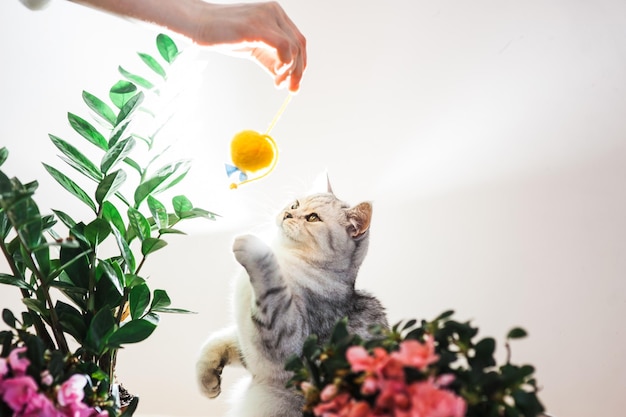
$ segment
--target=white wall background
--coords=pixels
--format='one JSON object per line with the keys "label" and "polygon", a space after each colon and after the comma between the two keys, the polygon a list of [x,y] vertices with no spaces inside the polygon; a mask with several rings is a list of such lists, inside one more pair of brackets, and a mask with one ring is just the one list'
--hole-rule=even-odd
{"label": "white wall background", "polygon": [[[279,166],[268,180],[230,192],[222,169],[232,134],[245,128],[264,130],[285,97],[253,63],[205,50],[196,51],[206,66],[168,131],[176,153],[195,157],[194,168],[181,188],[196,204],[225,215],[219,222],[207,225],[200,221],[187,225],[188,237],[177,237],[147,265],[153,288],[166,288],[177,306],[197,311],[197,316],[166,316],[152,338],[119,354],[119,377],[129,389],[141,397],[140,412],[145,415],[220,416],[225,401],[202,399],[195,386],[193,371],[196,352],[207,333],[227,324],[229,281],[238,268],[229,250],[233,236],[263,221],[295,193],[306,192],[313,178],[327,168],[337,195],[348,201],[373,200],[375,207],[371,249],[361,274],[360,285],[373,291],[386,303],[392,322],[404,318],[430,318],[446,309],[455,308],[459,319],[474,319],[483,334],[501,339],[514,324],[526,327],[531,337],[513,345],[513,361],[535,364],[543,390],[540,397],[554,415],[561,417],[618,416],[623,410],[621,397],[626,386],[625,332],[626,294],[626,3],[618,0],[472,1],[285,1],[281,3],[308,38],[309,66],[301,89],[272,133],[282,150]],[[80,96],[83,88],[103,97],[117,78],[116,65],[135,63],[134,51],[151,51],[157,29],[115,18],[71,3],[56,0],[43,12],[30,12],[14,0],[0,3],[0,143],[12,152],[4,170],[25,180],[37,179],[41,182],[40,207],[61,208],[78,216],[83,209],[46,176],[41,160],[61,167],[47,133],[70,137],[66,111],[87,115]],[[8,286],[0,289],[0,306],[19,309],[18,291]],[[225,376],[227,386],[239,373],[230,370]],[[192,49],[184,39],[177,38],[181,46]]]}

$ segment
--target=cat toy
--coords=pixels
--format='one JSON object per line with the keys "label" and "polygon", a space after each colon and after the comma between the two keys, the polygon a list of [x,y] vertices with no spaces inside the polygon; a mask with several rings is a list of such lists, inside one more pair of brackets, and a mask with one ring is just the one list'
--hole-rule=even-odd
{"label": "cat toy", "polygon": [[[263,178],[273,171],[278,159],[278,148],[270,133],[286,108],[293,95],[289,94],[274,117],[266,131],[263,134],[253,130],[245,130],[236,134],[232,140],[231,145],[231,154],[232,164],[225,164],[227,176],[230,177],[235,174],[239,173],[239,183],[234,182],[230,184],[230,189],[235,189],[244,184]],[[255,173],[255,177],[250,175]]]}

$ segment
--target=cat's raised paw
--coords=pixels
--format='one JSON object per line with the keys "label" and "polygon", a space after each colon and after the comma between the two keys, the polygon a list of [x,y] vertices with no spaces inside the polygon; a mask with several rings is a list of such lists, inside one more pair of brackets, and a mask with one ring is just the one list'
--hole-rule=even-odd
{"label": "cat's raised paw", "polygon": [[261,239],[256,236],[247,234],[249,235],[243,235],[236,238],[233,245],[233,252],[238,262],[245,266],[250,262],[254,262],[264,258],[272,253],[270,248]]}
{"label": "cat's raised paw", "polygon": [[211,366],[211,364],[204,362],[199,362],[197,365],[197,371],[198,383],[202,394],[210,398],[216,398],[221,392],[221,375],[223,370],[223,366]]}

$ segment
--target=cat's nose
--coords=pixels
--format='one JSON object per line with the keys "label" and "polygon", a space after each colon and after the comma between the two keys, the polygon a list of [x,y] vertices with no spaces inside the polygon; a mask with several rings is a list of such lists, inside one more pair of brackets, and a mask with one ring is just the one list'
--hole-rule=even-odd
{"label": "cat's nose", "polygon": [[283,216],[283,220],[290,218],[293,218],[293,215],[291,213],[287,212],[285,212]]}

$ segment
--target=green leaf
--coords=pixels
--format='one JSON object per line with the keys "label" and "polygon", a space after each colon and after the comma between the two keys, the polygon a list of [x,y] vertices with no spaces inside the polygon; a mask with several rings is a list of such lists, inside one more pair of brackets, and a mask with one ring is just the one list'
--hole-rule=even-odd
{"label": "green leaf", "polygon": [[137,171],[140,176],[144,175],[143,174],[143,170],[139,164],[135,161],[133,159],[126,157],[128,158],[124,158],[123,162],[125,163]]}
{"label": "green leaf", "polygon": [[8,151],[6,147],[2,147],[1,149],[0,147],[0,166],[2,166],[8,157]]}
{"label": "green leaf", "polygon": [[311,334],[304,342],[302,351],[303,355],[309,358],[315,358],[320,351],[318,339],[317,335]]}
{"label": "green leaf", "polygon": [[70,124],[72,128],[84,138],[93,144],[104,150],[108,150],[108,145],[106,140],[102,134],[98,132],[96,128],[92,126],[89,122],[74,114],[68,112],[68,119]]}
{"label": "green leaf", "polygon": [[151,228],[147,219],[136,209],[129,207],[128,212],[129,223],[136,236],[142,241],[150,237]]}
{"label": "green leaf", "polygon": [[141,285],[146,283],[145,279],[133,274],[127,274],[125,275],[126,287],[130,288],[134,288],[136,286]]}
{"label": "green leaf", "polygon": [[[108,144],[109,148],[114,146],[117,143],[124,133],[126,129],[129,125],[131,120],[126,119],[128,120],[125,120],[121,123],[116,126],[115,127],[111,132],[110,137]],[[131,136],[133,136],[132,133]]]}
{"label": "green leaf", "polygon": [[454,314],[454,310],[447,310],[439,315],[435,320],[435,321],[448,319],[449,318]]}
{"label": "green leaf", "polygon": [[144,95],[141,91],[128,100],[120,110],[117,119],[116,126],[123,122],[129,119],[132,114],[139,108],[144,99]]}
{"label": "green leaf", "polygon": [[145,64],[157,74],[164,78],[166,78],[166,73],[162,66],[151,56],[149,54],[143,53],[138,53],[139,56]]}
{"label": "green leaf", "polygon": [[91,208],[96,213],[96,208],[95,204],[91,198],[73,181],[59,171],[52,167],[44,163],[44,167],[57,182],[64,188],[69,192]]}
{"label": "green leaf", "polygon": [[100,218],[96,218],[90,223],[85,227],[84,233],[85,237],[89,240],[93,247],[99,246],[106,238],[111,232],[111,228],[108,222],[104,219]]}
{"label": "green leaf", "polygon": [[112,313],[109,308],[102,308],[94,316],[89,325],[86,336],[84,346],[94,354],[99,355],[104,352],[110,337],[115,331],[117,327]]}
{"label": "green leaf", "polygon": [[481,369],[481,370],[488,367],[494,366],[496,363],[493,357],[495,351],[496,345],[496,341],[492,338],[484,338],[475,345],[474,350],[474,356],[468,359],[469,363],[472,368]]}
{"label": "green leaf", "polygon": [[533,392],[527,392],[521,389],[518,389],[512,392],[512,396],[515,402],[515,404],[524,416],[534,416],[538,415],[544,411],[544,407]]}
{"label": "green leaf", "polygon": [[193,206],[191,202],[187,197],[183,195],[178,195],[180,196],[175,196],[172,200],[173,207],[175,212],[179,218],[183,218],[182,214],[191,210],[192,210]]}
{"label": "green leaf", "polygon": [[8,210],[9,216],[11,216],[16,226],[17,231],[21,238],[28,248],[32,249],[45,242],[44,238],[42,237],[43,227],[43,221],[38,208],[36,204],[32,198],[28,197],[17,202]]}
{"label": "green leaf", "polygon": [[7,237],[12,228],[11,223],[10,223],[5,211],[0,209],[0,239],[4,241]]}
{"label": "green leaf", "polygon": [[116,116],[110,107],[104,102],[100,99],[93,95],[83,90],[82,96],[84,101],[90,109],[94,111],[98,115],[105,121],[112,126],[116,125],[115,124]]}
{"label": "green leaf", "polygon": [[135,140],[131,137],[125,139],[120,141],[110,148],[103,157],[101,163],[101,170],[103,173],[107,173],[109,169],[121,160],[123,160],[132,150],[135,144]]}
{"label": "green leaf", "polygon": [[126,173],[120,169],[113,172],[109,174],[100,181],[95,193],[95,197],[98,204],[102,205],[110,196],[116,193],[126,180]]}
{"label": "green leaf", "polygon": [[196,312],[183,309],[176,308],[172,308],[162,307],[152,310],[155,312],[161,313],[180,314],[197,314]]}
{"label": "green leaf", "polygon": [[0,274],[0,284],[12,285],[21,289],[29,290],[30,291],[34,291],[34,288],[29,284],[25,281],[23,280],[7,274],[1,273]]}
{"label": "green leaf", "polygon": [[140,284],[132,288],[129,295],[129,303],[131,318],[136,319],[141,318],[144,314],[150,302],[150,292],[148,286],[145,284]]}
{"label": "green leaf", "polygon": [[76,222],[68,215],[62,211],[52,209],[54,210],[52,210],[60,221],[69,229],[70,229],[76,225]]}
{"label": "green leaf", "polygon": [[156,325],[150,321],[142,319],[132,320],[123,325],[110,337],[108,342],[111,347],[117,347],[124,344],[137,343],[147,339],[153,332],[156,328]]}
{"label": "green leaf", "polygon": [[165,166],[156,171],[154,175],[139,185],[135,191],[134,197],[135,201],[135,207],[139,207],[140,203],[144,201],[148,196],[154,192],[176,172],[180,169],[184,169],[188,167],[189,161],[179,161]]}
{"label": "green leaf", "polygon": [[50,284],[51,287],[54,287],[66,293],[71,293],[81,295],[86,295],[88,292],[88,290],[83,288],[77,287],[72,284],[67,283],[62,281],[52,281]]}
{"label": "green leaf", "polygon": [[16,327],[16,319],[13,313],[9,310],[5,308],[5,309],[2,310],[2,318],[3,320],[9,327],[14,328]]}
{"label": "green leaf", "polygon": [[95,180],[99,180],[102,178],[102,174],[99,168],[77,149],[65,141],[51,134],[48,135],[53,143],[63,154],[67,156],[67,159],[64,159],[68,164],[87,176]]}
{"label": "green leaf", "polygon": [[124,80],[120,80],[111,88],[109,92],[109,96],[111,100],[115,106],[121,109],[128,100],[136,94],[137,90],[136,85],[130,82]]}
{"label": "green leaf", "polygon": [[341,342],[349,336],[349,333],[347,329],[347,318],[343,318],[336,324],[331,335],[330,342],[334,344],[337,344]]}
{"label": "green leaf", "polygon": [[413,327],[414,327],[417,322],[417,320],[413,319],[411,319],[404,324],[403,329],[403,330],[407,330],[412,328]]}
{"label": "green leaf", "polygon": [[74,339],[80,343],[84,340],[87,330],[85,319],[79,311],[70,305],[57,300],[55,307],[59,321],[64,332],[70,334]]}
{"label": "green leaf", "polygon": [[98,265],[98,267],[101,271],[102,275],[100,279],[103,277],[109,280],[120,295],[123,295],[124,291],[124,279],[122,271],[113,263],[108,260],[101,260]]}
{"label": "green leaf", "polygon": [[200,208],[192,208],[191,210],[185,211],[180,213],[180,218],[182,219],[201,218],[205,218],[211,220],[216,220],[217,214],[208,211]]}
{"label": "green leaf", "polygon": [[171,300],[165,290],[155,289],[153,295],[153,299],[150,308],[151,311],[156,311],[161,308],[169,307],[171,304]]}
{"label": "green leaf", "polygon": [[150,195],[147,199],[148,206],[158,228],[159,229],[163,229],[168,227],[168,217],[166,207],[162,203],[152,196]]}
{"label": "green leaf", "polygon": [[161,249],[167,245],[167,242],[161,239],[155,238],[147,238],[142,241],[142,245],[141,250],[143,255],[145,256],[158,250]]}
{"label": "green leaf", "polygon": [[185,165],[183,165],[178,176],[173,179],[169,182],[159,188],[156,192],[161,192],[173,187],[174,186],[184,179],[191,167],[191,165],[189,161],[185,161]]}
{"label": "green leaf", "polygon": [[29,309],[37,313],[43,317],[47,319],[49,316],[49,312],[44,302],[40,300],[31,298],[25,298],[21,300]]}
{"label": "green leaf", "polygon": [[173,40],[168,36],[164,34],[159,34],[156,39],[157,48],[162,58],[167,62],[171,64],[176,58],[178,56],[179,52],[177,47]]}
{"label": "green leaf", "polygon": [[518,339],[526,337],[528,335],[526,331],[522,328],[518,327],[515,327],[509,331],[507,335],[507,339]]}
{"label": "green leaf", "polygon": [[125,70],[122,66],[118,66],[118,70],[122,76],[126,78],[130,81],[148,90],[154,89],[154,84],[142,77]]}
{"label": "green leaf", "polygon": [[159,234],[178,234],[184,235],[188,234],[180,230],[171,228],[167,228],[165,229],[160,229],[158,230]]}
{"label": "green leaf", "polygon": [[121,233],[116,226],[111,229],[115,238],[122,257],[126,265],[127,271],[132,273],[136,271],[135,270],[136,265],[134,256],[128,244]]}
{"label": "green leaf", "polygon": [[119,212],[115,206],[111,202],[107,201],[103,201],[102,206],[102,217],[110,223],[122,234],[124,234],[126,228],[123,220]]}

